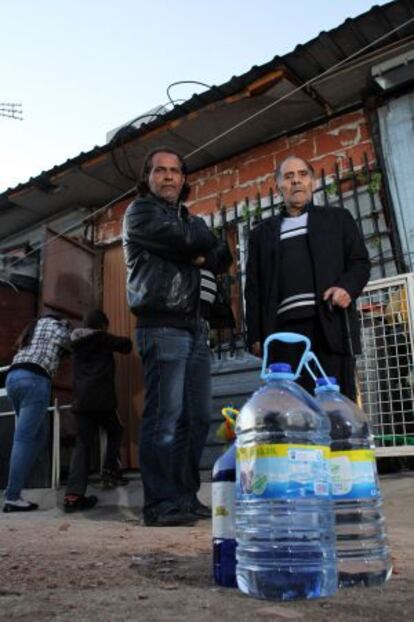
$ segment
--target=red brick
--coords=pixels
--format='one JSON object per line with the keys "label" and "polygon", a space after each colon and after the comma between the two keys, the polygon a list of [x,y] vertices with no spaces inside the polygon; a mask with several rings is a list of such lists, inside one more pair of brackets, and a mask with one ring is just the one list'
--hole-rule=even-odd
{"label": "red brick", "polygon": [[363,121],[367,121],[365,115],[362,109],[354,112],[339,116],[335,118],[328,122],[327,126],[327,130],[335,129],[342,126],[346,124],[350,124]]}
{"label": "red brick", "polygon": [[335,172],[335,163],[339,162],[340,170],[344,168],[343,161],[344,157],[333,154],[329,154],[317,160],[312,162],[315,170],[316,178],[320,177],[322,169],[324,169],[325,175],[329,175]]}
{"label": "red brick", "polygon": [[204,182],[205,183],[199,182],[193,185],[194,196],[197,200],[208,197],[209,195],[222,193],[230,190],[238,185],[237,172],[235,171],[229,171],[228,174],[224,173]]}
{"label": "red brick", "polygon": [[366,142],[361,144],[350,149],[346,149],[346,154],[347,158],[352,157],[354,167],[359,167],[365,165],[365,160],[364,155],[366,152],[369,163],[376,162],[377,158],[375,153],[374,148],[371,142]]}
{"label": "red brick", "polygon": [[204,215],[213,213],[217,211],[217,200],[209,198],[210,199],[205,199],[192,203],[190,207],[193,214],[200,214]]}
{"label": "red brick", "polygon": [[270,178],[260,182],[258,188],[260,194],[262,198],[263,199],[268,197],[271,190],[273,195],[275,194],[276,189],[276,185],[274,177],[273,176]]}
{"label": "red brick", "polygon": [[289,146],[289,142],[288,138],[284,137],[274,141],[274,152],[273,152],[275,157],[279,157],[278,154],[282,151],[286,150]]}
{"label": "red brick", "polygon": [[227,173],[221,174],[219,178],[219,188],[220,192],[224,192],[232,189],[237,186],[239,182],[238,179],[238,170],[234,170]]}
{"label": "red brick", "polygon": [[371,140],[371,135],[370,128],[368,122],[360,123],[361,141],[362,142],[367,140]]}
{"label": "red brick", "polygon": [[294,140],[292,136],[289,140],[289,145],[287,149],[279,152],[275,160],[275,167],[286,158],[293,155],[311,161],[314,156],[314,150],[313,141],[305,139],[301,141]]}
{"label": "red brick", "polygon": [[[277,143],[280,141],[271,141],[271,142],[264,144],[259,145],[249,150],[246,155],[249,160],[260,158],[267,156],[272,156],[277,148]],[[282,139],[281,143],[285,144],[285,139]]]}
{"label": "red brick", "polygon": [[274,167],[274,161],[272,156],[268,156],[254,160],[247,161],[239,170],[239,184],[241,185],[251,181],[255,180],[260,177],[264,177],[273,173]]}
{"label": "red brick", "polygon": [[318,157],[329,154],[343,152],[344,148],[341,144],[337,136],[327,134],[323,133],[318,135],[315,139],[316,151],[316,157]]}
{"label": "red brick", "polygon": [[217,171],[216,166],[214,165],[192,173],[187,178],[190,185],[203,179],[207,179],[216,175]]}
{"label": "red brick", "polygon": [[216,165],[216,170],[218,174],[220,174],[228,170],[235,171],[238,167],[240,163],[241,158],[240,153],[239,155],[229,158],[220,162]]}
{"label": "red brick", "polygon": [[217,194],[219,187],[217,176],[209,178],[205,178],[205,180],[201,180],[193,187],[195,190],[195,196],[197,200],[206,197]]}

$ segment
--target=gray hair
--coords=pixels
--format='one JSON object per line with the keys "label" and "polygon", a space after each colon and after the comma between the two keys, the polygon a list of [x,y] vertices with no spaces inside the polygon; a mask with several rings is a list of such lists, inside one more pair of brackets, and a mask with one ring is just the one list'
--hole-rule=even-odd
{"label": "gray hair", "polygon": [[306,166],[308,170],[313,178],[315,177],[315,172],[313,166],[305,159],[299,156],[292,154],[283,159],[277,166],[274,173],[275,175],[276,182],[279,183],[281,179],[281,173],[283,165],[289,160],[293,159],[297,159],[302,161]]}

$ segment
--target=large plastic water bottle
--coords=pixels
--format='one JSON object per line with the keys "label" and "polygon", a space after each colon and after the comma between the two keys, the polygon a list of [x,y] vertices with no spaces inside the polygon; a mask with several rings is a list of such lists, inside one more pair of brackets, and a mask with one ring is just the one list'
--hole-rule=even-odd
{"label": "large plastic water bottle", "polygon": [[212,522],[213,544],[213,569],[215,582],[219,585],[227,587],[236,587],[236,558],[235,519],[235,483],[236,473],[235,444],[233,443],[230,447],[215,463],[212,476]]}
{"label": "large plastic water bottle", "polygon": [[331,470],[336,521],[336,529],[339,587],[362,585],[370,586],[383,584],[390,577],[392,569],[382,510],[382,502],[376,466],[373,439],[366,416],[356,404],[341,393],[335,378],[318,378],[315,391],[316,399],[331,419]]}
{"label": "large plastic water bottle", "polygon": [[[236,422],[236,499],[237,581],[240,591],[256,597],[283,600],[331,596],[337,589],[337,581],[333,503],[331,498],[329,464],[330,423],[327,417],[312,397],[293,381],[298,377],[311,344],[307,338],[293,333],[278,333],[265,340],[262,376],[266,385],[256,391],[243,407]],[[288,364],[275,364],[266,369],[268,344],[275,339],[289,343],[305,342],[305,351],[295,375]]]}

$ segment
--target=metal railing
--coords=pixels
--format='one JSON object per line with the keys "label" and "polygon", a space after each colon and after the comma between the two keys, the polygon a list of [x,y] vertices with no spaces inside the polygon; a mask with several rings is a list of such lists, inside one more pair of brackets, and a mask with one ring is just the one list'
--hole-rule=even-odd
{"label": "metal railing", "polygon": [[[327,175],[323,169],[320,172],[314,197],[314,204],[335,207],[342,207],[350,211],[362,233],[369,252],[372,269],[370,279],[375,280],[406,272],[406,263],[401,255],[399,241],[394,227],[391,226],[392,216],[388,207],[382,172],[378,165],[369,163],[365,153],[362,162],[357,168],[351,158],[335,165],[333,173]],[[245,275],[249,234],[261,221],[278,213],[281,205],[281,199],[271,187],[266,197],[258,193],[253,201],[248,198],[231,206],[222,207],[219,211],[206,217],[208,225],[223,239],[227,240],[232,251],[235,261],[228,274],[221,278],[223,288],[231,302],[236,321],[236,329],[232,331],[214,331],[212,335],[212,346],[219,358],[223,350],[246,348],[246,329],[244,295]]]}
{"label": "metal railing", "polygon": [[[66,410],[67,411],[71,410],[71,404],[59,405],[58,400],[55,398],[53,406],[48,407],[48,412],[52,414],[53,418],[52,423],[52,456],[51,479],[51,489],[57,489],[60,485],[60,469],[61,465],[60,444],[60,429],[61,413]],[[106,433],[103,428],[99,428],[99,445],[100,467],[102,471],[106,450],[107,440]],[[0,411],[0,417],[17,416],[14,410]],[[5,387],[0,387],[0,397],[6,397],[7,393]],[[10,365],[0,367],[0,374],[7,372]]]}

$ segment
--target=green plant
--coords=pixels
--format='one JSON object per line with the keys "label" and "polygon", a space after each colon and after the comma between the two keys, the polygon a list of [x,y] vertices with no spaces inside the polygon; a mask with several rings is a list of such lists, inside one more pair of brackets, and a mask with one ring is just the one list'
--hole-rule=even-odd
{"label": "green plant", "polygon": [[261,208],[260,204],[258,204],[254,207],[249,207],[247,204],[243,206],[241,214],[241,219],[242,217],[243,222],[247,222],[251,219],[259,218],[261,214]]}
{"label": "green plant", "polygon": [[371,179],[368,185],[368,190],[371,194],[375,194],[376,193],[380,190],[382,181],[382,175],[380,171],[376,171],[371,175]]}
{"label": "green plant", "polygon": [[338,194],[338,185],[336,181],[333,181],[326,186],[326,192],[329,197],[332,197]]}

